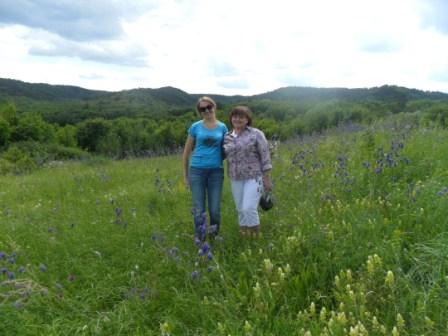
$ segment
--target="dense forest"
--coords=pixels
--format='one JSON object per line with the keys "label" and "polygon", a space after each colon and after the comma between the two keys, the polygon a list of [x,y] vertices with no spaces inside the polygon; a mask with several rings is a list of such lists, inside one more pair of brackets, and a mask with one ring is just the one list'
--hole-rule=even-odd
{"label": "dense forest", "polygon": [[0,174],[25,172],[41,165],[59,160],[88,158],[97,155],[121,159],[131,157],[159,155],[178,151],[184,143],[188,126],[197,118],[194,107],[199,96],[208,95],[218,102],[218,118],[227,123],[228,111],[236,104],[248,104],[254,113],[254,124],[265,132],[268,138],[282,140],[322,131],[341,124],[354,123],[367,125],[375,121],[393,115],[411,116],[417,123],[431,123],[445,128],[448,122],[448,94],[437,92],[429,92],[395,86],[384,86],[366,89],[287,87],[254,96],[229,96],[209,94],[190,94],[173,87],[154,89],[141,88],[116,92],[87,90],[80,87],[29,83],[8,79],[0,79]]}

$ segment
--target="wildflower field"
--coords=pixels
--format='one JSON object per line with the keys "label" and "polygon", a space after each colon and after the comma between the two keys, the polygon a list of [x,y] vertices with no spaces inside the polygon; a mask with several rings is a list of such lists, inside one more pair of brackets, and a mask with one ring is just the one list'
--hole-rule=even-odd
{"label": "wildflower field", "polygon": [[256,239],[239,237],[235,211],[227,177],[223,196],[221,236],[203,243],[194,241],[189,191],[183,186],[180,155],[161,158],[59,164],[39,170],[27,176],[0,176],[0,335],[371,335],[448,335],[448,131],[440,129],[417,126],[412,122],[396,121],[362,128],[339,129],[325,135],[308,137],[282,144],[273,149],[275,208],[262,214],[262,236]]}

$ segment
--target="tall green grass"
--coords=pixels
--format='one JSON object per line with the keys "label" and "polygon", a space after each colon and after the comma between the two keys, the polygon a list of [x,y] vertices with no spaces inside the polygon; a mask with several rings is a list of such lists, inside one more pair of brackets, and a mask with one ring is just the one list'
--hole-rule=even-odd
{"label": "tall green grass", "polygon": [[233,201],[226,180],[222,206],[222,237],[210,242],[211,254],[203,253],[205,248],[194,244],[189,191],[182,185],[180,157],[89,163],[70,163],[37,171],[29,175],[0,177],[0,307],[0,335],[422,335],[444,335],[448,333],[448,235],[448,172],[448,133],[444,130],[416,128],[405,125],[375,126],[359,131],[336,131],[323,136],[309,137],[277,146],[273,154],[276,205],[270,212],[261,213],[262,235],[259,239],[242,239],[239,235]]}

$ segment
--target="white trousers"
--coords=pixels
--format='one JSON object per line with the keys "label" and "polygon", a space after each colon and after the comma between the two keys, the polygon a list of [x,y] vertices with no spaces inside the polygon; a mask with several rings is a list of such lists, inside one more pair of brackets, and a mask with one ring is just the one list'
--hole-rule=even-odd
{"label": "white trousers", "polygon": [[249,227],[259,226],[260,222],[257,208],[259,203],[260,198],[263,192],[263,188],[262,177],[256,179],[238,180],[231,180],[231,188],[238,214],[239,224],[240,226]]}

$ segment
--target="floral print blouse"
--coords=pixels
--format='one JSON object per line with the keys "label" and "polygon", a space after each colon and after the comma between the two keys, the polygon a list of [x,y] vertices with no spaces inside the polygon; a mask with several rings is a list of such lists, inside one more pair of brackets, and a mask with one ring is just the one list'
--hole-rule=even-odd
{"label": "floral print blouse", "polygon": [[269,146],[264,134],[261,130],[249,126],[238,135],[236,135],[233,131],[227,132],[224,138],[223,146],[224,154],[227,159],[228,169],[228,174],[231,179],[238,180],[256,178],[262,176],[264,172],[272,169],[272,165],[269,150]]}

